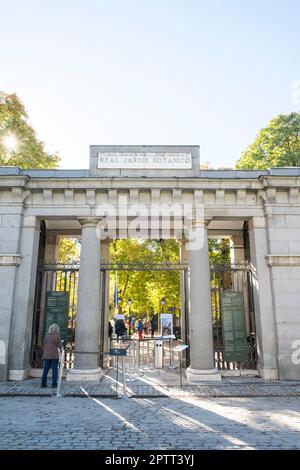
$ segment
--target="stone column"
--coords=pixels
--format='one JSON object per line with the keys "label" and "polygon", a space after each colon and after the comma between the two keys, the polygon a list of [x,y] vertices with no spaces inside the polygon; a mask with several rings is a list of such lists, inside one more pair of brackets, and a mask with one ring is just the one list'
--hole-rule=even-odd
{"label": "stone column", "polygon": [[268,244],[266,222],[265,217],[254,217],[249,224],[249,232],[250,244],[251,262],[253,266],[253,291],[255,312],[256,334],[257,342],[258,364],[259,371],[263,379],[278,379],[277,356],[277,347],[276,328],[274,314],[274,308],[271,283],[270,270],[267,264],[266,257],[268,253]]}
{"label": "stone column", "polygon": [[58,258],[59,244],[59,238],[55,235],[51,234],[47,234],[46,236],[45,253],[45,263],[48,264],[53,263],[57,263]]}
{"label": "stone column", "polygon": [[75,334],[75,364],[74,369],[70,369],[66,380],[89,380],[94,381],[100,379],[102,372],[99,366],[99,347],[100,329],[101,325],[100,316],[100,248],[101,244],[96,230],[98,219],[86,219],[80,221],[82,225],[82,236],[79,277],[78,286],[78,303]]}
{"label": "stone column", "polygon": [[243,233],[242,233],[238,235],[233,235],[230,239],[230,254],[231,262],[238,262],[243,261],[245,260],[244,247]]}
{"label": "stone column", "polygon": [[11,334],[9,352],[9,380],[22,380],[28,376],[30,367],[30,353],[34,307],[35,289],[40,230],[40,222],[35,216],[25,216],[23,219],[20,246],[21,263],[17,271],[14,292],[13,313],[11,327]]}
{"label": "stone column", "polygon": [[193,223],[193,230],[197,229],[202,232],[202,236],[199,241],[199,246],[194,249],[189,253],[190,277],[190,308],[189,327],[190,349],[190,365],[186,372],[188,381],[192,383],[196,383],[209,380],[220,380],[221,376],[218,370],[214,366],[213,335],[211,302],[210,271],[208,248],[207,228],[209,221],[205,220]]}
{"label": "stone column", "polygon": [[[109,313],[109,271],[106,271],[105,278],[105,286],[104,290],[105,294],[105,298],[103,302],[104,308],[104,312],[101,313],[104,315],[103,348],[103,352],[108,354],[109,345],[108,329]],[[101,241],[101,256],[102,260],[108,262],[109,260],[109,239]],[[109,364],[109,355],[104,353],[103,362],[103,368],[108,368]]]}
{"label": "stone column", "polygon": [[[181,338],[185,343],[186,333],[186,323],[185,314],[186,304],[189,300],[185,298],[185,293],[187,290],[185,284],[185,271],[181,269],[180,274],[180,300],[181,316],[180,320],[181,332]],[[181,241],[180,242],[180,263],[188,263],[189,261],[189,252],[186,250],[185,245],[185,241],[183,240]]]}

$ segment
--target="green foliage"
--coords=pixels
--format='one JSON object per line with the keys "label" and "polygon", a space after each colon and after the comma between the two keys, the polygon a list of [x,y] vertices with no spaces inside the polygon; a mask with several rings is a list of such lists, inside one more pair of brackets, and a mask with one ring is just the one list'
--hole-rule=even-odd
{"label": "green foliage", "polygon": [[66,264],[71,263],[75,261],[79,261],[80,259],[80,243],[78,239],[65,238],[61,238],[59,241],[59,251],[58,262]]}
{"label": "green foliage", "polygon": [[[221,266],[230,262],[230,256],[229,239],[208,239],[209,249],[209,254],[210,264],[216,266]],[[216,271],[211,271],[211,295],[212,315],[214,324],[220,321],[220,300],[219,298],[220,294],[219,289],[221,286],[221,281],[222,277],[214,272]],[[223,281],[224,281],[226,285],[226,280],[228,281],[228,285],[231,285],[231,275],[228,271],[223,273]]]}
{"label": "green foliage", "polygon": [[[164,309],[166,313],[170,307],[175,307],[175,312],[178,316],[180,305],[180,271],[118,271],[119,309],[125,313],[129,313],[128,298],[132,298],[131,313],[148,315],[152,312],[161,312],[161,305],[160,301],[163,296],[166,302]],[[111,261],[122,263],[136,262],[140,261],[150,263],[155,263],[170,262],[174,263],[179,262],[179,243],[175,240],[163,240],[159,241],[151,240],[137,240],[127,239],[125,240],[117,240],[110,244],[110,253]],[[213,264],[230,261],[229,241],[224,239],[209,239],[209,248],[210,262]],[[115,273],[110,272],[110,303],[113,304],[113,300],[115,279]]]}
{"label": "green foliage", "polygon": [[[132,299],[131,314],[146,316],[161,312],[161,297],[165,298],[164,312],[167,312],[170,307],[175,307],[175,314],[179,316],[180,300],[180,271],[118,271],[119,310],[129,315],[128,297]],[[161,263],[166,262],[179,263],[179,243],[175,240],[142,240],[126,239],[110,242],[110,261],[120,263],[140,262],[147,263]],[[66,264],[80,260],[80,240],[68,238],[61,238],[59,242],[59,262]],[[209,255],[211,264],[219,264],[230,261],[229,241],[224,239],[209,239]],[[62,272],[57,274],[57,282],[56,289],[70,291],[70,306],[77,304],[77,291],[71,288],[71,283],[75,281],[70,279],[70,274],[66,275]],[[114,285],[116,276],[115,272],[110,271],[110,305],[113,307]],[[212,280],[212,287],[217,287],[216,280]],[[74,311],[70,308],[70,317],[74,316]],[[111,315],[113,315],[113,308],[111,308]]]}
{"label": "green foliage", "polygon": [[[58,271],[57,274],[55,290],[60,291],[69,291],[69,327],[71,327],[75,317],[76,317],[78,296],[78,289],[73,287],[78,286],[78,272],[71,273],[71,272]],[[80,260],[80,243],[78,239],[64,238],[59,238],[59,246],[58,259],[59,263],[66,264],[70,264]]]}
{"label": "green foliage", "polygon": [[229,240],[227,239],[209,239],[208,242],[210,263],[214,265],[225,263],[226,263],[230,261],[230,257]]}
{"label": "green foliage", "polygon": [[[37,138],[34,130],[29,124],[27,115],[23,104],[15,94],[9,95],[1,94],[0,107],[0,166],[14,166],[22,168],[29,168],[42,169],[55,168],[58,166],[60,159],[58,155],[51,155],[46,152],[44,148],[44,143]],[[9,139],[15,141],[15,145],[10,148],[6,144]]]}
{"label": "green foliage", "polygon": [[272,119],[266,128],[260,130],[255,140],[242,155],[236,166],[237,169],[266,169],[274,167],[291,166],[300,166],[300,113],[294,112],[288,115],[280,115]]}
{"label": "green foliage", "polygon": [[[175,307],[177,312],[180,305],[180,275],[179,271],[118,271],[119,306],[121,310],[128,313],[129,308],[127,303],[129,296],[132,300],[131,312],[146,315],[152,312],[160,312],[161,308],[160,299],[165,296],[166,303],[164,307],[165,312],[171,307]],[[150,240],[136,240],[117,240],[110,245],[110,255],[112,261],[123,262],[143,261],[148,263],[179,262],[179,243],[175,240],[164,240],[160,241]],[[115,279],[115,274],[110,272],[110,282],[111,292],[110,292],[111,304],[113,301],[113,294]]]}

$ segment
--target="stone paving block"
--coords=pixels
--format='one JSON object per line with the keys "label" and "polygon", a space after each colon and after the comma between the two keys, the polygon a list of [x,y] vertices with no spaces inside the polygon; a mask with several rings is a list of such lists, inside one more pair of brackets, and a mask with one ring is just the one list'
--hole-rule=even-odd
{"label": "stone paving block", "polygon": [[[104,449],[141,448],[165,449],[182,448],[192,449],[199,448],[239,449],[300,448],[300,436],[299,397],[263,397],[219,398],[202,398],[190,396],[184,399],[168,398],[151,398],[145,402],[138,399],[118,400],[108,398],[96,400],[77,398],[63,398],[59,400],[44,397],[18,398],[0,398],[0,448],[63,448],[67,449],[94,448]],[[98,427],[95,420],[99,421]]]}

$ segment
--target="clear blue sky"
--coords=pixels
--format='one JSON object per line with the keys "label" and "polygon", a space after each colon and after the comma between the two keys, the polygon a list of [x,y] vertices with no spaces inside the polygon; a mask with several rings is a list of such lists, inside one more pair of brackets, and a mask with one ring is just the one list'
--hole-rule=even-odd
{"label": "clear blue sky", "polygon": [[24,102],[32,124],[49,151],[58,150],[62,157],[62,168],[88,168],[89,144],[200,144],[202,161],[209,161],[213,167],[233,166],[243,150],[273,115],[299,110],[300,104],[292,101],[292,83],[300,78],[300,0],[29,0],[0,0],[0,90],[17,93]]}

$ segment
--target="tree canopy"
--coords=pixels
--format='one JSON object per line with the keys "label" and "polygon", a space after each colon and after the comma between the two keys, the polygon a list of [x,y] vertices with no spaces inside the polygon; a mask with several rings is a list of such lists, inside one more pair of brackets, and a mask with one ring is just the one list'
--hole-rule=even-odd
{"label": "tree canopy", "polygon": [[[163,296],[166,302],[165,307],[165,311],[174,306],[177,312],[180,305],[180,275],[179,271],[118,271],[117,279],[119,295],[119,308],[128,314],[128,298],[132,298],[131,312],[135,312],[139,314],[162,311],[160,301]],[[152,240],[139,240],[127,239],[125,240],[118,240],[110,244],[110,252],[111,260],[121,263],[127,262],[140,261],[147,263],[179,262],[179,243],[175,240],[164,240],[160,241]],[[110,285],[112,290],[109,298],[113,299],[113,291],[116,280],[116,275],[112,271]]]}
{"label": "tree canopy", "polygon": [[227,239],[209,239],[208,242],[210,263],[213,265],[220,265],[228,263],[230,260],[230,253],[229,240]]}
{"label": "tree canopy", "polygon": [[[118,271],[117,275],[112,271],[110,275],[110,295],[111,303],[113,303],[114,289],[115,283],[117,282],[119,297],[119,310],[129,314],[128,298],[132,299],[131,311],[139,314],[154,312],[156,313],[161,311],[161,298],[165,297],[165,312],[175,306],[175,314],[179,314],[180,302],[180,271],[172,270],[167,271]],[[162,263],[167,262],[174,263],[178,263],[180,259],[179,252],[179,243],[175,240],[140,240],[127,239],[123,240],[117,240],[110,244],[110,256],[111,260],[120,263],[136,262],[140,261],[144,263]],[[209,239],[209,253],[211,264],[218,264],[230,261],[229,246],[229,241],[221,239]]]}
{"label": "tree canopy", "polygon": [[241,158],[237,161],[236,169],[266,169],[274,167],[291,166],[300,166],[300,113],[294,112],[287,115],[280,115],[275,117],[271,120],[266,128],[261,129],[253,143],[243,152]]}
{"label": "tree canopy", "polygon": [[38,139],[34,130],[28,122],[28,117],[23,104],[16,94],[6,95],[1,92],[0,101],[0,166],[16,166],[22,168],[29,168],[42,169],[55,168],[58,166],[60,159],[58,155],[52,155],[46,152],[44,148],[44,143]]}
{"label": "tree canopy", "polygon": [[58,259],[59,263],[67,264],[76,262],[80,260],[80,248],[81,244],[79,240],[75,238],[60,238],[59,243],[59,257]]}

